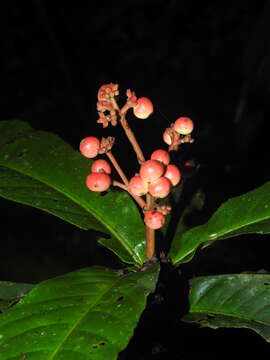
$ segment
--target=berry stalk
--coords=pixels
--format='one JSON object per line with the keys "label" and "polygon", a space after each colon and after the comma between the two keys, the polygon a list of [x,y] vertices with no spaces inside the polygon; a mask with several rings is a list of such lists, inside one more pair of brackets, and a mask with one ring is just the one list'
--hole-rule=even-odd
{"label": "berry stalk", "polygon": [[133,132],[129,126],[125,117],[126,111],[133,106],[128,105],[128,106],[129,107],[125,106],[121,109],[119,107],[117,103],[113,97],[112,100],[112,104],[115,110],[117,110],[120,116],[120,121],[121,125],[124,130],[126,135],[132,146],[137,156],[137,157],[139,164],[142,164],[145,160],[144,154],[143,153],[141,149]]}
{"label": "berry stalk", "polygon": [[129,186],[129,182],[127,178],[117,161],[111,151],[106,152],[106,154],[109,159],[117,172],[124,183],[127,187]]}
{"label": "berry stalk", "polygon": [[123,190],[128,192],[134,199],[142,209],[144,209],[146,205],[146,202],[139,196],[134,195],[129,189],[129,187],[124,184],[117,181],[113,181],[113,186],[115,186],[121,188]]}
{"label": "berry stalk", "polygon": [[[155,254],[155,230],[145,225],[146,227],[146,256],[147,260],[150,260]],[[154,199],[149,193],[146,195],[146,199],[147,203],[146,205],[148,210],[152,208],[153,207]]]}

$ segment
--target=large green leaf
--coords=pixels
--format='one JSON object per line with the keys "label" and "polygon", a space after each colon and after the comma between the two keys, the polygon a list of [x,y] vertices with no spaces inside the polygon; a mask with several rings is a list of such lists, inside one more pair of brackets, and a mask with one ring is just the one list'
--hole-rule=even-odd
{"label": "large green leaf", "polygon": [[[88,190],[85,184],[85,179],[90,171],[91,160],[85,158],[68,144],[54,134],[42,131],[34,131],[30,125],[22,121],[15,120],[11,121],[0,121],[0,196],[44,210],[84,229],[94,229],[111,235],[107,246],[125,261],[141,265],[145,260],[145,234],[143,222],[136,206],[128,194],[122,191],[110,191],[104,196]],[[106,246],[106,239],[101,242]]]}
{"label": "large green leaf", "polygon": [[270,275],[260,274],[238,274],[234,275],[230,275],[210,276],[194,278],[191,282],[191,290],[189,298],[190,304],[189,314],[185,315],[183,320],[189,322],[194,322],[198,323],[203,327],[207,326],[215,329],[221,327],[249,328],[261,335],[267,342],[270,342]]}
{"label": "large green leaf", "polygon": [[190,229],[180,236],[174,238],[169,255],[175,265],[191,260],[197,248],[201,245],[208,245],[215,241],[232,237],[243,234],[252,233],[265,234],[270,232],[270,182],[267,182],[266,184],[258,188],[243,195],[230,199],[220,206],[208,222],[200,226]]}
{"label": "large green leaf", "polygon": [[95,359],[99,360],[116,359],[119,352],[125,348],[133,333],[140,316],[146,305],[146,296],[155,289],[159,271],[159,264],[142,271],[129,273],[122,275],[117,271],[101,267],[88,268],[77,271],[40,283],[22,300],[15,306],[0,316],[0,360],[21,360],[24,355],[27,360],[58,360],[63,359],[80,360]]}

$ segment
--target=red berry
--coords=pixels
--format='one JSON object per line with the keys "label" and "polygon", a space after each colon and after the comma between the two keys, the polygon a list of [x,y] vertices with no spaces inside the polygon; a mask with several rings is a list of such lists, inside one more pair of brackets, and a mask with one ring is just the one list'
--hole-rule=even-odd
{"label": "red berry", "polygon": [[88,158],[92,158],[96,157],[99,151],[100,146],[100,142],[98,138],[90,136],[83,139],[80,144],[80,151],[84,156]]}
{"label": "red berry", "polygon": [[157,149],[159,150],[156,150],[152,153],[151,158],[152,160],[156,160],[159,161],[165,165],[165,166],[169,164],[170,162],[170,156],[168,152],[162,149]]}
{"label": "red berry", "polygon": [[171,187],[171,183],[169,179],[163,176],[164,177],[161,177],[154,182],[149,185],[149,193],[153,196],[159,198],[163,198],[167,197],[170,191]]}
{"label": "red berry", "polygon": [[92,172],[98,173],[103,172],[105,172],[107,174],[111,174],[111,169],[110,165],[106,160],[102,159],[99,159],[94,161],[91,168]]}
{"label": "red berry", "polygon": [[176,132],[182,135],[186,135],[190,134],[193,130],[194,126],[193,122],[190,118],[186,117],[179,117],[175,122],[173,127]]}
{"label": "red berry", "polygon": [[156,160],[146,160],[141,166],[140,171],[140,175],[142,179],[146,182],[150,182],[150,183],[156,180],[162,176],[164,172],[164,167],[162,163]]}
{"label": "red berry", "polygon": [[172,140],[171,137],[167,131],[166,129],[163,134],[163,140],[166,144],[170,145],[172,144]]}
{"label": "red berry", "polygon": [[140,196],[145,195],[148,191],[148,184],[138,175],[135,176],[131,178],[129,183],[130,191],[135,195]]}
{"label": "red berry", "polygon": [[137,99],[137,105],[133,108],[133,112],[136,117],[141,119],[145,119],[149,117],[152,114],[153,110],[153,105],[151,101],[147,98],[146,97],[142,97]]}
{"label": "red berry", "polygon": [[158,211],[148,211],[145,215],[144,221],[147,226],[152,229],[157,229],[161,228],[164,224],[165,222],[165,218],[163,214]]}
{"label": "red berry", "polygon": [[111,179],[109,175],[105,173],[97,173],[93,172],[89,174],[86,179],[86,184],[88,188],[92,191],[99,192],[105,191],[110,187],[111,183]]}
{"label": "red berry", "polygon": [[166,169],[164,176],[165,177],[169,179],[173,186],[175,186],[179,183],[181,179],[181,175],[180,171],[177,166],[173,165],[174,164],[169,164]]}

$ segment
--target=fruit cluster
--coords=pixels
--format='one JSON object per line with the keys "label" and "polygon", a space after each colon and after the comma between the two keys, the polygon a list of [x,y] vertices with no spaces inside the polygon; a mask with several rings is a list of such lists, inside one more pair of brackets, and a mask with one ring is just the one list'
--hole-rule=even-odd
{"label": "fruit cluster", "polygon": [[94,161],[91,168],[91,172],[86,179],[86,185],[91,191],[98,192],[102,192],[108,190],[111,185],[116,186],[126,191],[133,197],[144,213],[144,221],[146,225],[146,251],[147,259],[150,259],[154,253],[154,230],[159,229],[165,224],[165,216],[170,212],[171,207],[167,205],[159,205],[157,200],[165,198],[169,195],[172,187],[178,185],[181,179],[181,173],[177,166],[170,163],[170,151],[178,150],[179,146],[184,143],[191,143],[194,141],[191,136],[194,127],[193,122],[189,117],[180,117],[165,130],[163,134],[163,140],[169,147],[168,152],[162,149],[158,149],[153,152],[149,160],[146,160],[133,132],[127,122],[126,114],[130,108],[135,116],[140,119],[147,119],[153,112],[153,104],[148,98],[144,97],[137,98],[135,92],[130,90],[126,91],[127,101],[121,109],[117,102],[119,93],[118,84],[110,84],[102,85],[98,91],[97,98],[97,110],[99,117],[97,121],[105,128],[110,124],[115,127],[119,121],[129,140],[137,156],[140,167],[139,172],[129,180],[126,176],[112,153],[112,147],[115,139],[111,137],[99,139],[92,136],[87,137],[81,141],[80,146],[81,153],[88,158],[94,158],[99,154],[105,154],[119,175],[123,182],[115,181],[111,181],[111,166],[105,159],[99,159]]}
{"label": "fruit cluster", "polygon": [[176,150],[178,150],[179,145],[183,144],[184,143],[193,143],[194,139],[190,135],[193,130],[194,126],[193,122],[190,118],[186,117],[179,117],[175,122],[171,124],[170,128],[168,128],[164,131],[163,135],[163,139],[166,144],[169,145],[169,151]]}
{"label": "fruit cluster", "polygon": [[[102,159],[98,159],[93,162],[91,169],[91,173],[87,176],[86,180],[86,184],[88,188],[92,191],[98,192],[102,192],[108,190],[111,184],[111,176],[110,178],[111,170],[111,166],[106,160]],[[101,147],[101,143],[99,139],[92,136],[90,136],[83,139],[80,144],[80,151],[85,157],[90,158],[94,158],[100,153]]]}
{"label": "fruit cluster", "polygon": [[[146,161],[141,165],[139,173],[130,179],[129,184],[129,188],[132,193],[137,196],[142,196],[148,193],[154,198],[158,199],[161,198],[166,198],[169,194],[172,186],[176,186],[181,180],[181,175],[180,171],[176,165],[170,164],[170,156],[168,152],[162,149],[158,149],[153,152],[150,159]],[[158,229],[162,227],[165,221],[163,212],[152,209],[147,211],[146,211],[144,220],[147,226],[153,229]]]}

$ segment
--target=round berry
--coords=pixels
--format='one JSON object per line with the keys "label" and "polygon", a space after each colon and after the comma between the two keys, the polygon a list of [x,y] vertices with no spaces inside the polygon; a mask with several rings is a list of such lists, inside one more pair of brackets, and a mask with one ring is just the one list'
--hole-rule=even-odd
{"label": "round berry", "polygon": [[162,163],[156,160],[146,160],[141,166],[140,171],[140,175],[142,179],[146,182],[150,182],[150,183],[156,180],[162,176],[164,172],[164,167]]}
{"label": "round berry", "polygon": [[133,108],[133,112],[136,117],[140,119],[145,119],[147,118],[152,114],[153,110],[153,105],[151,101],[147,98],[146,97],[142,97],[137,99],[137,105]]}
{"label": "round berry", "polygon": [[151,158],[152,160],[156,160],[161,162],[162,163],[166,166],[170,163],[170,156],[168,152],[162,149],[157,149],[159,150],[156,150],[152,153]]}
{"label": "round berry", "polygon": [[193,130],[194,126],[193,122],[190,118],[186,117],[179,117],[175,122],[173,127],[176,132],[182,135],[186,135],[190,134]]}
{"label": "round berry", "polygon": [[110,165],[106,160],[102,159],[99,159],[94,161],[91,168],[92,172],[97,173],[101,173],[103,172],[107,174],[111,174],[111,169]]}
{"label": "round berry", "polygon": [[130,191],[135,195],[140,196],[145,195],[148,191],[148,185],[139,175],[135,175],[137,176],[132,177],[129,182]]}
{"label": "round berry", "polygon": [[172,140],[171,137],[167,131],[166,129],[163,134],[163,140],[166,144],[170,145],[172,144]]}
{"label": "round berry", "polygon": [[165,177],[169,179],[173,186],[175,186],[180,182],[181,178],[181,173],[178,167],[172,164],[169,164],[166,169],[164,176]]}
{"label": "round berry", "polygon": [[164,177],[161,177],[154,182],[149,185],[149,193],[153,196],[159,198],[163,198],[167,197],[170,191],[171,187],[171,183],[169,179],[163,176]]}
{"label": "round berry", "polygon": [[90,136],[83,139],[80,143],[80,151],[82,154],[83,155],[88,158],[92,158],[96,157],[99,151],[100,146],[100,142],[98,138]]}
{"label": "round berry", "polygon": [[111,184],[111,179],[109,175],[105,173],[97,173],[93,172],[89,174],[86,179],[86,184],[88,188],[92,191],[97,192],[102,192],[108,190]]}
{"label": "round berry", "polygon": [[147,226],[152,229],[159,229],[163,226],[165,222],[165,218],[164,216],[161,212],[157,211],[148,211],[145,215],[144,221]]}

